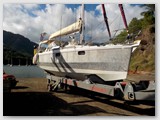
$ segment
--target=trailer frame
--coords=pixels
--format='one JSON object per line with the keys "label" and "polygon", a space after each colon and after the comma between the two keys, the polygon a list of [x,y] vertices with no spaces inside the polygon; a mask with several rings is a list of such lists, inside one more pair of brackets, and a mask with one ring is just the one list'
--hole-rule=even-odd
{"label": "trailer frame", "polygon": [[116,83],[112,85],[108,84],[104,84],[94,83],[88,78],[85,80],[78,80],[70,78],[60,77],[55,76],[51,74],[47,73],[46,77],[48,80],[47,87],[48,91],[54,91],[60,88],[65,88],[66,90],[68,86],[79,88],[95,92],[110,96],[122,99],[126,101],[144,100],[156,101],[155,100],[155,81],[151,81],[145,80],[147,81],[141,81],[137,83],[133,81],[118,80],[114,82]]}

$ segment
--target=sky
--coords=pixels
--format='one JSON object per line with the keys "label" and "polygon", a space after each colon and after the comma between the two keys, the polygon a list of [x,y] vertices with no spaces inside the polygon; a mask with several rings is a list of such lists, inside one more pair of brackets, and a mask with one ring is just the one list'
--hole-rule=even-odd
{"label": "sky", "polygon": [[[3,30],[9,31],[16,34],[20,34],[24,36],[34,42],[38,43],[39,41],[40,35],[43,31],[47,33],[46,39],[53,33],[57,31],[61,28],[65,27],[73,23],[78,20],[79,17],[81,17],[81,5],[79,4],[34,4],[7,3],[3,4]],[[85,38],[89,40],[91,40],[95,42],[105,42],[109,40],[108,32],[107,31],[102,13],[102,8],[100,4],[85,4]],[[124,28],[124,26],[118,5],[119,4],[105,4],[105,7],[112,37],[113,37],[115,33],[114,30],[120,29]],[[135,17],[139,19],[143,17],[139,14],[147,9],[145,7],[141,7],[137,4],[133,5],[129,4],[123,4],[124,9],[126,17],[128,23]]]}

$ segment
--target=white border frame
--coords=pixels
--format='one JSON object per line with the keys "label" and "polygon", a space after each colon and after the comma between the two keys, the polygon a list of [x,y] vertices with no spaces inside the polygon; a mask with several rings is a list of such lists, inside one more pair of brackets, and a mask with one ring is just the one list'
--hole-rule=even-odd
{"label": "white border frame", "polygon": [[[160,3],[158,3],[158,0],[120,0],[122,1],[116,0],[77,0],[1,0],[0,5],[0,17],[1,25],[0,30],[1,28],[0,35],[0,50],[1,54],[0,59],[1,61],[0,72],[2,76],[3,66],[3,45],[3,24],[3,4],[8,3],[37,3],[41,4],[50,3],[61,3],[65,4],[74,3],[78,4],[81,3],[94,3],[92,4],[101,3],[121,3],[140,4],[144,4],[142,3],[151,4],[155,4],[156,6],[156,10],[155,8],[156,14],[155,13],[156,19],[156,40],[156,58],[155,63],[156,69],[155,67],[156,75],[156,104],[155,106],[156,110],[156,114],[155,112],[156,117],[138,116],[129,117],[119,116],[111,116],[95,117],[91,117],[87,116],[87,119],[118,119],[118,120],[122,118],[123,119],[134,119],[138,117],[138,119],[159,119],[159,113],[158,115],[159,107],[160,106],[158,102],[159,100],[159,86],[160,74],[159,70],[160,52],[159,48],[160,42],[160,36],[159,32],[160,24],[159,25],[160,17]],[[45,118],[46,119],[53,119],[57,118],[62,119],[86,119],[86,117],[76,117],[78,116],[72,117],[57,117],[53,116],[43,117],[26,117],[28,116],[20,117],[9,117],[3,116],[3,83],[1,79],[0,86],[1,90],[0,95],[0,118],[1,120],[6,119],[6,120],[11,119],[16,120],[20,119],[21,120],[22,118],[27,120],[30,119],[35,119],[40,120]]]}

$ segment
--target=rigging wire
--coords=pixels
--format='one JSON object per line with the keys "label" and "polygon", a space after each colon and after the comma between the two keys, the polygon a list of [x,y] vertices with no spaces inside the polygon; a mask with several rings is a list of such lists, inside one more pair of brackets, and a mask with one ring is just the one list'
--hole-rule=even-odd
{"label": "rigging wire", "polygon": [[[74,20],[76,23],[76,9],[73,9],[74,16]],[[74,8],[76,8],[76,4],[74,4]],[[75,27],[76,29],[76,25],[75,23]],[[74,36],[75,38],[75,33]]]}
{"label": "rigging wire", "polygon": [[119,16],[118,14],[112,21],[111,23],[110,21],[110,25],[112,25],[115,21],[115,19],[116,21]]}
{"label": "rigging wire", "polygon": [[[119,16],[118,14],[112,21],[111,23],[109,23],[109,26],[111,26]],[[100,25],[105,21],[103,19],[102,22],[101,22],[96,26],[94,28],[98,28],[101,27]],[[104,26],[102,26],[102,30],[104,28]],[[92,28],[91,31],[92,31],[93,28],[91,27]],[[88,35],[88,32],[87,32]],[[120,26],[120,25],[119,25]],[[92,35],[92,34],[91,35]],[[92,37],[91,37],[92,38]],[[96,38],[97,38],[97,37]],[[91,39],[92,40],[92,39]]]}
{"label": "rigging wire", "polygon": [[[122,22],[122,19],[120,19],[120,16],[119,14],[118,16],[120,20],[119,21],[118,25],[118,29],[114,30],[115,33],[114,34],[112,39],[114,39],[116,35],[119,30],[123,30],[119,28],[121,27],[120,26]],[[123,29],[124,31],[124,28]]]}
{"label": "rigging wire", "polygon": [[[92,23],[91,26],[91,41],[93,36],[92,35],[93,30],[92,32],[93,28],[92,30]],[[93,10],[93,5],[92,8]]]}
{"label": "rigging wire", "polygon": [[[104,22],[102,20],[100,23],[93,28],[91,29],[95,29],[101,27],[100,25]],[[89,32],[90,28],[87,33],[87,35],[90,31]]]}
{"label": "rigging wire", "polygon": [[62,24],[62,16],[61,14],[60,26],[60,42],[61,40],[61,36]]}

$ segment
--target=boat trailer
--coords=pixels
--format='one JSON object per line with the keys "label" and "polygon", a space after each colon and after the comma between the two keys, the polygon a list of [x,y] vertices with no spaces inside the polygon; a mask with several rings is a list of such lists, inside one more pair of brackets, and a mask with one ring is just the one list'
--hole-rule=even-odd
{"label": "boat trailer", "polygon": [[48,91],[54,91],[60,88],[65,88],[66,90],[68,86],[72,87],[79,88],[99,93],[117,98],[124,99],[122,100],[129,101],[142,100],[146,100],[155,101],[155,81],[141,81],[137,83],[133,81],[115,81],[114,84],[106,84],[108,83],[104,84],[94,83],[88,79],[82,81],[74,79],[68,78],[59,77],[49,74],[47,74],[46,77],[48,80],[48,82],[47,87]]}

